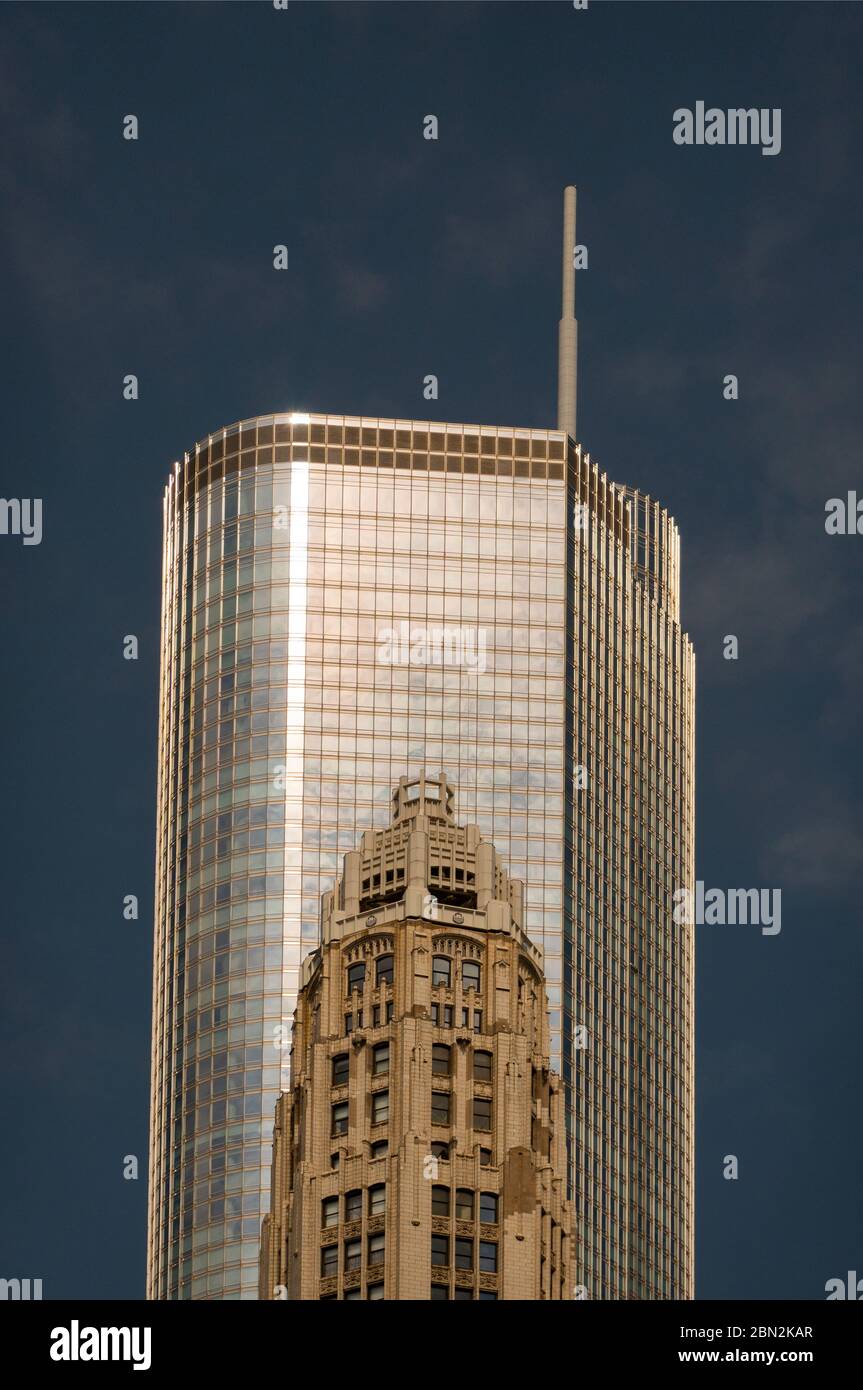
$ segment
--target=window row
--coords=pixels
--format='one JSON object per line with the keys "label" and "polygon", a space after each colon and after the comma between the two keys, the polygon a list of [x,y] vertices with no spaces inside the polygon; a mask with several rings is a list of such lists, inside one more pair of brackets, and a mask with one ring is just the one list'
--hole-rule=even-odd
{"label": "window row", "polygon": [[[432,1071],[434,1075],[448,1076],[452,1074],[452,1049],[448,1044],[434,1043],[432,1047]],[[491,1083],[493,1076],[493,1053],[476,1049],[473,1053],[473,1077],[475,1081]],[[373,1076],[386,1075],[390,1069],[390,1044],[388,1040],[373,1046],[371,1050],[371,1072]],[[339,1053],[331,1059],[331,1085],[336,1087],[348,1084],[350,1072],[350,1053]]]}
{"label": "window row", "polygon": [[[432,987],[438,986],[451,987],[453,974],[453,961],[449,956],[433,956],[432,971]],[[479,991],[481,978],[481,967],[478,961],[463,958],[461,973],[463,990],[474,990]]]}
{"label": "window row", "polygon": [[[468,1189],[455,1189],[454,1214],[457,1220],[473,1221],[475,1216],[476,1193]],[[498,1223],[499,1200],[498,1194],[482,1191],[479,1195],[479,1220],[484,1223],[493,1224]],[[432,1189],[432,1215],[447,1218],[452,1214],[451,1189],[443,1185],[435,1185]]]}
{"label": "window row", "polygon": [[[493,1053],[482,1050],[473,1050],[473,1080],[490,1084],[493,1079]],[[448,1044],[434,1043],[432,1047],[432,1074],[437,1075],[452,1075],[452,1049]]]}
{"label": "window row", "polygon": [[[388,1141],[385,1139],[370,1144],[370,1157],[373,1161],[386,1157],[388,1153]],[[338,1170],[340,1166],[340,1152],[331,1153],[330,1160],[330,1168],[334,1171]]]}
{"label": "window row", "polygon": [[[453,982],[453,960],[447,956],[434,956],[432,966],[432,985],[450,988]],[[469,959],[463,959],[461,969],[462,987],[464,991],[479,991],[481,982],[481,967],[479,962]],[[374,962],[375,988],[385,983],[392,986],[394,977],[394,957],[390,954],[377,957]],[[367,961],[358,961],[347,966],[347,994],[362,990],[366,981]]]}
{"label": "window row", "polygon": [[[331,1084],[335,1087],[345,1085],[349,1082],[349,1067],[350,1053],[341,1053],[332,1058],[331,1067]],[[387,1041],[376,1045],[372,1049],[372,1075],[377,1076],[388,1074],[390,1066],[390,1045]]]}
{"label": "window row", "polygon": [[[447,1301],[451,1299],[449,1285],[432,1283],[431,1288],[431,1301]],[[475,1300],[474,1291],[470,1288],[457,1288],[452,1295],[452,1301]],[[476,1295],[479,1300],[498,1301],[497,1291],[480,1289]]]}
{"label": "window row", "polygon": [[[343,1274],[362,1269],[363,1244],[362,1240],[358,1238],[345,1241],[343,1247],[344,1251]],[[320,1273],[323,1278],[339,1275],[339,1244],[334,1244],[321,1249]],[[385,1255],[385,1234],[381,1232],[371,1235],[367,1239],[366,1254],[368,1266],[384,1264]]]}
{"label": "window row", "polygon": [[[377,956],[374,963],[375,969],[375,985],[379,986],[384,983],[392,985],[394,974],[394,957],[390,954]],[[360,961],[349,965],[347,969],[347,994],[349,995],[355,990],[362,990],[366,977],[366,961]]]}
{"label": "window row", "polygon": [[472,1237],[458,1237],[453,1241],[447,1236],[434,1234],[431,1239],[431,1262],[433,1268],[449,1267],[452,1261],[456,1270],[473,1271],[475,1266],[475,1247],[478,1243],[479,1273],[498,1273],[498,1242],[480,1240],[477,1244]]}
{"label": "window row", "polygon": [[[275,444],[350,445],[371,448],[475,454],[499,455],[509,457],[564,460],[564,440],[526,430],[519,433],[487,427],[436,424],[431,427],[424,422],[405,422],[400,429],[394,421],[372,417],[339,417],[319,416],[302,423],[291,418],[286,421],[274,415],[252,417],[235,423],[199,442],[189,451],[186,466],[203,470],[208,464],[236,451]],[[641,525],[645,530],[649,523],[648,508],[660,509],[645,494],[638,498]],[[329,481],[328,493],[340,497],[342,486],[351,487],[350,481],[337,475]],[[324,494],[324,479],[317,470],[313,475],[313,499]],[[584,480],[592,477],[594,491],[601,486],[596,468],[589,474],[585,462],[580,469]],[[257,477],[260,492],[260,473],[242,478],[243,493],[251,489]],[[224,483],[225,494],[237,493],[237,482]],[[570,451],[570,465],[578,466],[578,458]],[[214,495],[218,497],[222,489],[214,479]]]}
{"label": "window row", "polygon": [[[343,1201],[343,1221],[350,1222],[361,1220],[363,1211],[363,1191],[358,1189],[345,1193]],[[386,1188],[384,1183],[369,1187],[367,1197],[367,1213],[369,1217],[383,1215],[386,1209]],[[324,1230],[338,1225],[340,1199],[338,1195],[323,1198],[321,1204],[321,1225]]]}
{"label": "window row", "polygon": [[[349,1101],[334,1103],[331,1108],[331,1138],[347,1134],[349,1121]],[[389,1119],[389,1090],[374,1092],[371,1098],[371,1121],[373,1125],[386,1123]]]}
{"label": "window row", "polygon": [[[454,1010],[453,1005],[433,1003],[431,1007],[431,1017],[434,1025],[449,1028],[453,1028]],[[475,1009],[473,1013],[473,1032],[482,1033],[482,1011]],[[471,1025],[470,1009],[462,1007],[461,1018],[461,1026],[468,1029]]]}
{"label": "window row", "polygon": [[[384,1300],[384,1282],[367,1285],[367,1291],[365,1295],[365,1300],[371,1301]],[[358,1287],[344,1291],[343,1301],[357,1301],[364,1300],[362,1289]],[[336,1294],[323,1295],[321,1301],[334,1301],[338,1298]]]}
{"label": "window row", "polygon": [[[490,1098],[484,1097],[474,1097],[472,1104],[472,1127],[476,1130],[487,1132],[492,1130],[492,1102]],[[451,1093],[433,1091],[431,1099],[431,1120],[433,1124],[442,1125],[447,1125],[451,1123],[451,1108],[452,1098]]]}
{"label": "window row", "polygon": [[[354,1030],[354,1026],[361,1030],[364,1025],[364,1012],[361,1008],[356,1014],[349,1012],[345,1014],[345,1033],[350,1035]],[[388,1000],[385,1005],[384,1019],[387,1024],[393,1022],[394,1010],[394,1004],[392,1000]],[[372,1008],[372,1028],[380,1027],[381,1022],[381,1008],[378,1004]]]}
{"label": "window row", "polygon": [[[472,1127],[477,1131],[490,1132],[492,1128],[492,1098],[475,1096],[472,1103]],[[447,1125],[451,1123],[451,1113],[452,1097],[450,1092],[433,1091],[431,1097],[431,1123],[438,1125]],[[331,1105],[331,1138],[348,1134],[349,1118],[349,1101],[341,1101]],[[380,1090],[371,1095],[371,1122],[374,1126],[389,1122],[389,1090]]]}

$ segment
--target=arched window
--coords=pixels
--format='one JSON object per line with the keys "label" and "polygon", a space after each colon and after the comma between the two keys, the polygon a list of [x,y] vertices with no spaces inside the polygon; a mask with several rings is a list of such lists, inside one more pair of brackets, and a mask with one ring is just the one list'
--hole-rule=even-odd
{"label": "arched window", "polygon": [[439,1234],[433,1234],[431,1238],[431,1263],[433,1267],[447,1267],[449,1264],[449,1237]]}
{"label": "arched window", "polygon": [[474,1080],[489,1083],[492,1081],[493,1055],[491,1052],[478,1050],[473,1052],[473,1072]]}
{"label": "arched window", "polygon": [[492,1131],[492,1103],[490,1099],[475,1096],[473,1102],[473,1129],[483,1131]]}
{"label": "arched window", "polygon": [[431,1091],[431,1120],[433,1124],[446,1125],[450,1124],[450,1109],[451,1097],[449,1092]]}
{"label": "arched window", "polygon": [[447,1186],[439,1185],[432,1186],[432,1215],[443,1217],[449,1217],[450,1213],[450,1190]]}
{"label": "arched window", "polygon": [[452,965],[450,958],[443,956],[434,956],[433,960],[432,985],[450,987],[451,983]]}
{"label": "arched window", "polygon": [[349,995],[355,989],[361,990],[363,986],[365,978],[365,962],[357,962],[348,966],[347,973],[347,990]]}
{"label": "arched window", "polygon": [[346,1242],[344,1248],[344,1268],[345,1272],[349,1272],[361,1269],[362,1263],[362,1243],[360,1239],[353,1239]]}
{"label": "arched window", "polygon": [[474,1217],[474,1194],[472,1190],[466,1189],[457,1189],[456,1193],[455,1212],[456,1220],[473,1221]]}
{"label": "arched window", "polygon": [[462,965],[462,984],[464,990],[475,990],[479,991],[480,985],[480,966],[479,962],[465,959]]}
{"label": "arched window", "polygon": [[375,963],[376,975],[376,986],[385,983],[392,985],[393,981],[394,967],[393,963],[394,957],[390,954],[378,956]]}
{"label": "arched window", "polygon": [[480,1193],[480,1221],[489,1224],[496,1224],[498,1221],[498,1194],[487,1192]]}

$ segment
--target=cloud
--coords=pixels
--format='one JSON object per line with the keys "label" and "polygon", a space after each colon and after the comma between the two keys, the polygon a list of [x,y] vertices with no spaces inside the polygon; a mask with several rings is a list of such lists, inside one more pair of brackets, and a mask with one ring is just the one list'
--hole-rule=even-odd
{"label": "cloud", "polygon": [[779,877],[782,883],[802,888],[817,889],[820,893],[845,895],[849,883],[859,880],[863,871],[863,839],[860,832],[859,809],[830,798],[829,804],[807,810],[804,818],[799,823],[777,835],[764,849],[762,859],[765,869]]}
{"label": "cloud", "polygon": [[687,626],[715,644],[716,656],[721,638],[731,632],[739,637],[741,646],[738,668],[744,675],[787,666],[798,668],[811,658],[814,646],[828,663],[833,659],[832,642],[819,632],[818,624],[829,620],[841,595],[839,577],[823,567],[816,571],[801,562],[808,548],[825,540],[817,518],[810,521],[812,537],[798,521],[786,521],[768,535],[759,523],[737,526],[726,522],[715,539],[704,542],[696,554],[687,553],[685,604]]}
{"label": "cloud", "polygon": [[379,309],[384,305],[389,295],[389,284],[384,276],[357,262],[342,261],[335,269],[342,303],[355,312],[366,312]]}
{"label": "cloud", "polygon": [[539,247],[557,246],[559,235],[554,226],[560,215],[560,193],[554,189],[554,197],[546,184],[541,186],[534,172],[510,165],[503,174],[492,169],[483,175],[483,211],[472,213],[450,212],[445,215],[443,229],[443,258],[449,272],[478,276],[496,288],[519,273],[535,277]]}

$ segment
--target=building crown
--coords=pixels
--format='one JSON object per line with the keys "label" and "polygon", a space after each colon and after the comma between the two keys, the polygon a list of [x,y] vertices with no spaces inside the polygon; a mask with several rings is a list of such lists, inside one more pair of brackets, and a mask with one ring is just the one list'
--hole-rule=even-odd
{"label": "building crown", "polygon": [[[541,968],[542,951],[526,936],[523,883],[511,877],[491,841],[484,839],[477,824],[457,825],[453,809],[456,791],[444,772],[430,773],[423,770],[414,776],[401,778],[392,795],[392,817],[389,827],[363,830],[359,848],[345,853],[341,874],[322,898],[321,945],[361,929],[375,929],[413,916],[474,930],[511,932],[520,936],[523,951]],[[319,955],[318,951],[304,963],[304,974],[314,971]]]}
{"label": "building crown", "polygon": [[445,774],[441,772],[433,776],[423,771],[414,778],[401,778],[392,795],[392,828],[403,826],[423,815],[431,824],[455,827],[455,822],[453,810],[454,792]]}

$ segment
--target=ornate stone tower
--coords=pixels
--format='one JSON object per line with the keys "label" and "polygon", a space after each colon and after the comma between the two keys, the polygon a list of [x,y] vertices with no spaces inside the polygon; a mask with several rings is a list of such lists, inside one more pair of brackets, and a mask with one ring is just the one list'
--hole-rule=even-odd
{"label": "ornate stone tower", "polygon": [[522,884],[510,879],[493,847],[474,825],[456,827],[447,777],[424,775],[398,783],[390,828],[362,834],[361,848],[345,855],[342,876],[323,898],[321,946],[305,960],[292,1037],[292,1087],[277,1102],[270,1211],[263,1224],[259,1297],[298,1299],[571,1299],[575,1276],[566,1176],[563,1100],[557,1075],[551,1071],[542,956],[524,932]]}

